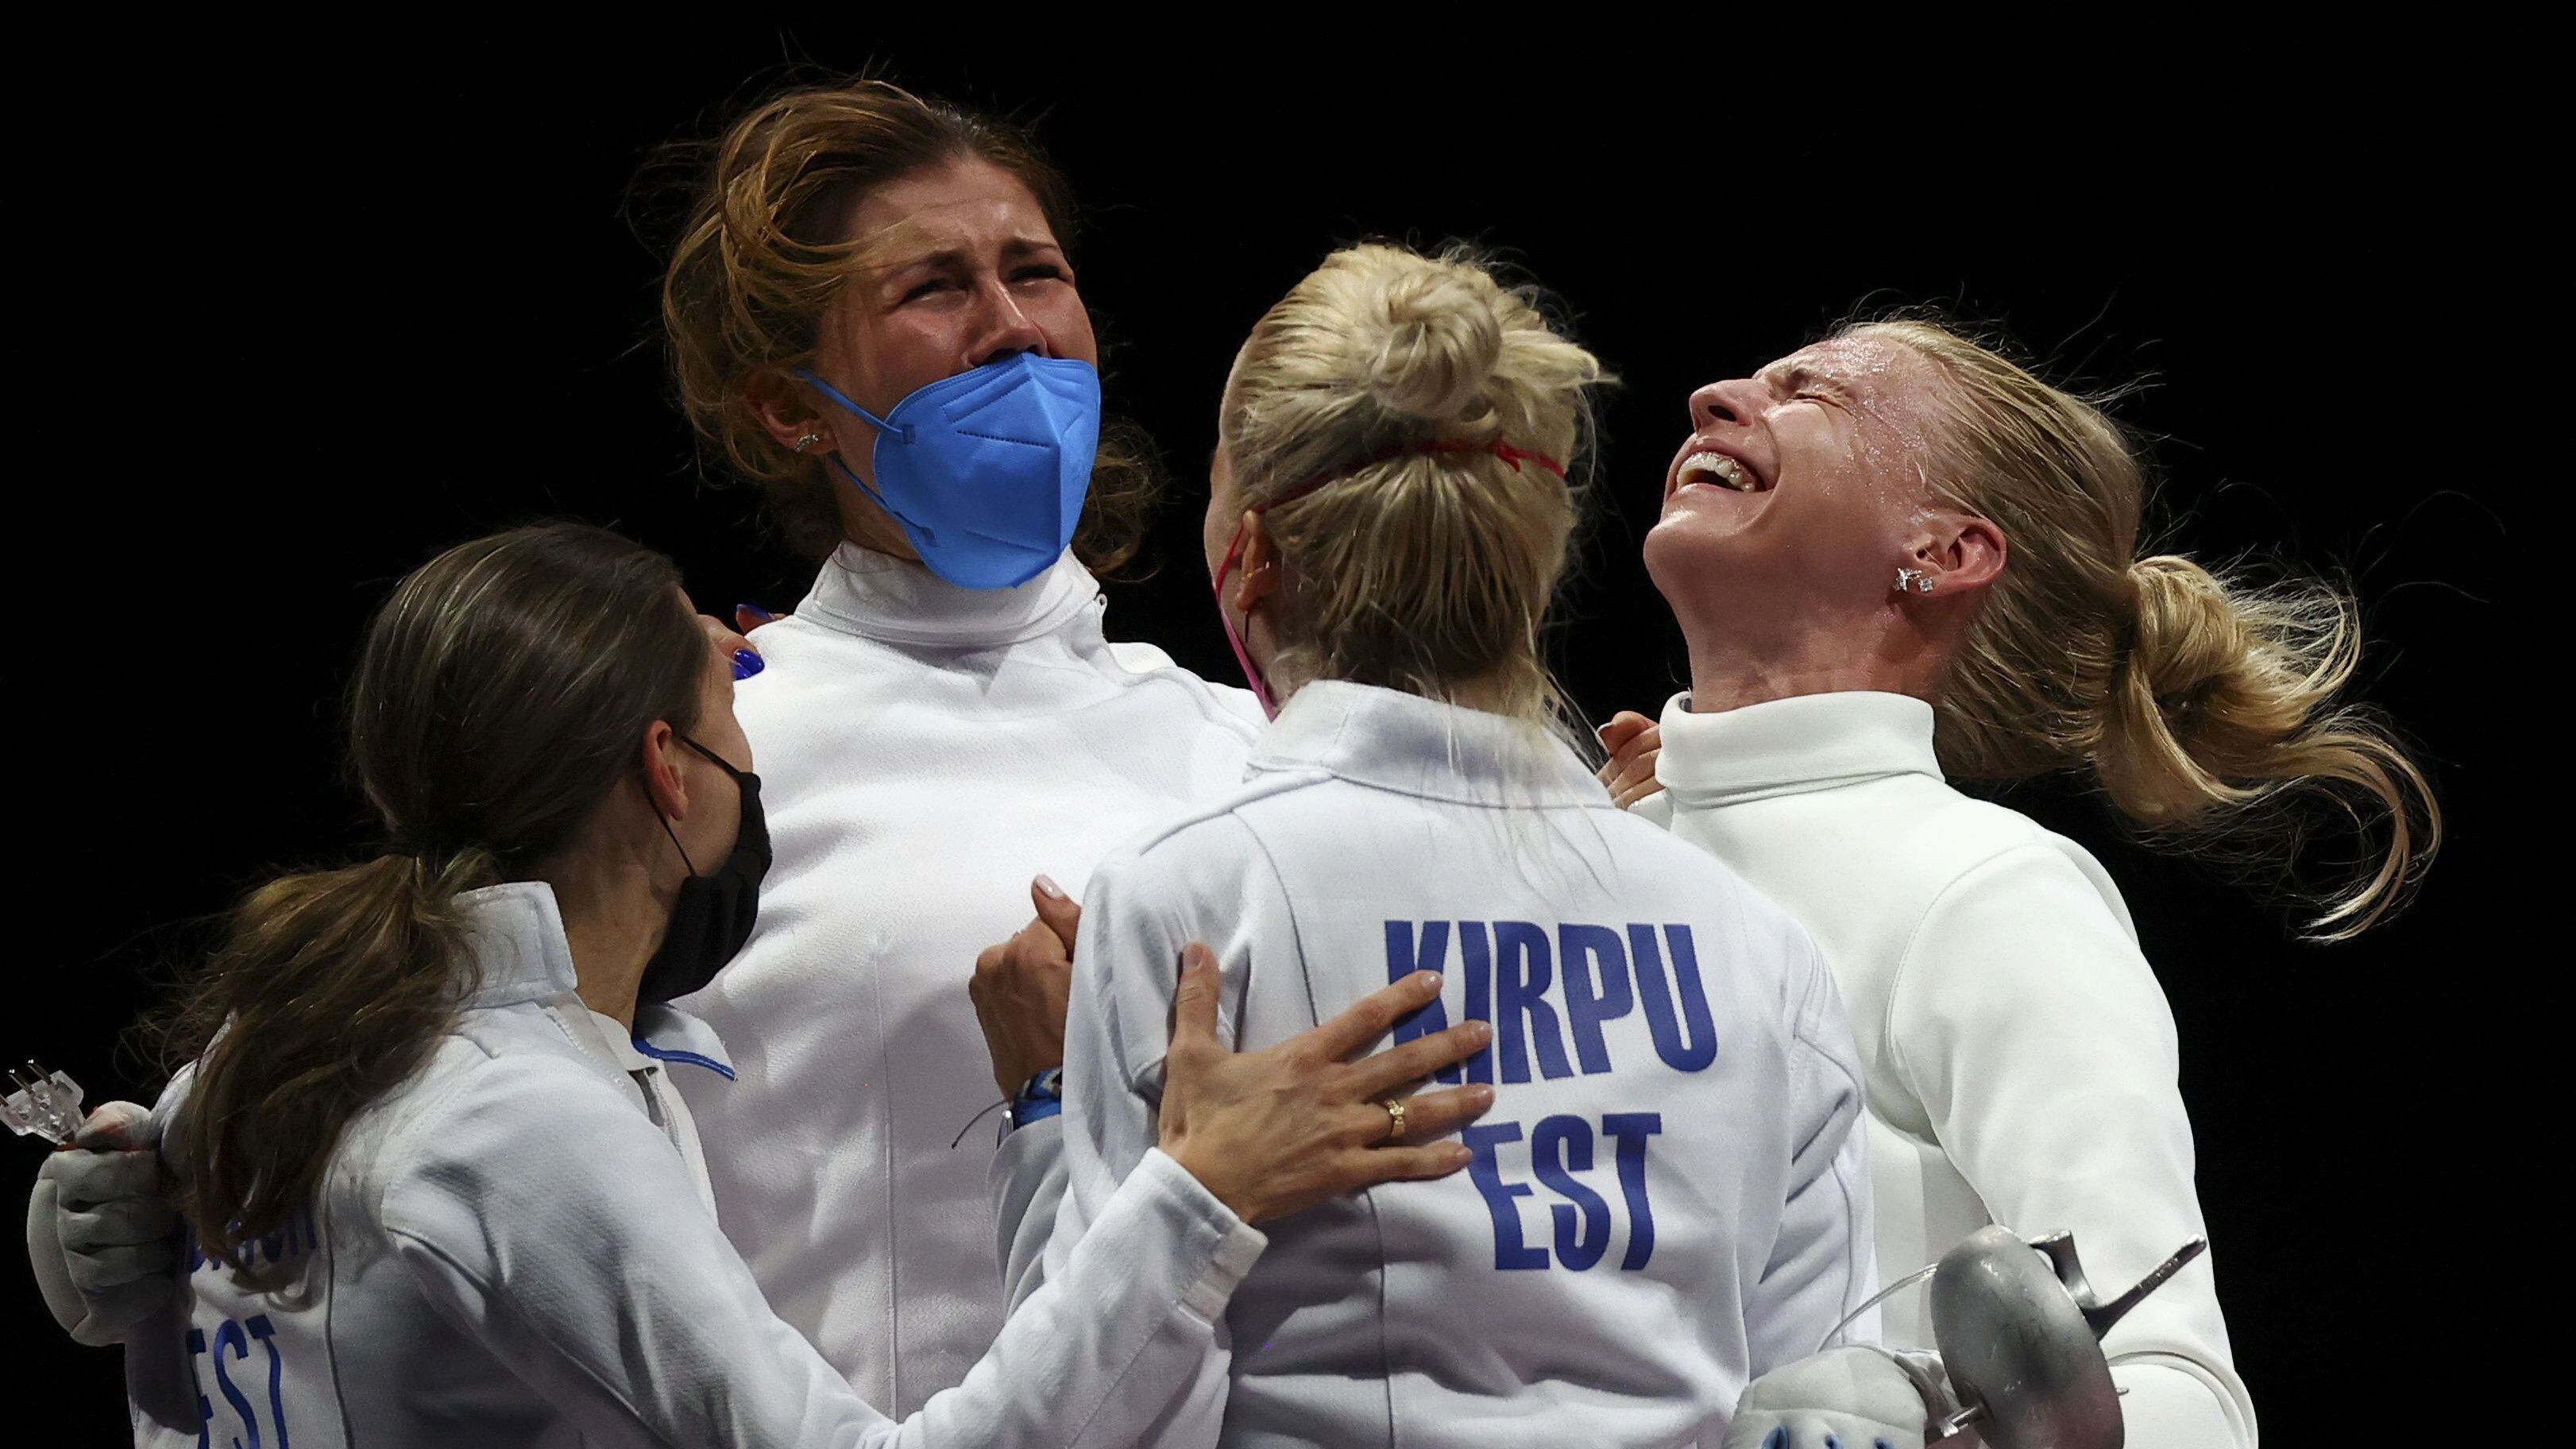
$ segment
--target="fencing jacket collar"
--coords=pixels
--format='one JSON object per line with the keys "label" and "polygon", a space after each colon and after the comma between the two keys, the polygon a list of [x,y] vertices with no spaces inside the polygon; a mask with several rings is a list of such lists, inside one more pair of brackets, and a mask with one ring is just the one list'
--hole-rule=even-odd
{"label": "fencing jacket collar", "polygon": [[558,905],[550,885],[524,880],[464,892],[457,900],[469,913],[481,979],[466,1005],[470,1008],[490,1008],[548,1000],[577,991],[577,979]]}
{"label": "fencing jacket collar", "polygon": [[[526,880],[468,891],[458,898],[470,913],[481,980],[466,1004],[468,1009],[489,1009],[525,1003],[546,1004],[577,996],[577,978],[555,895],[547,884]],[[721,1040],[705,1022],[669,1006],[646,1003],[637,1007],[632,1035],[633,1051],[656,1060],[702,1067],[731,1080],[735,1074]],[[622,1066],[612,1044],[600,1044],[612,1065]],[[564,1014],[582,1026],[589,1025],[587,1010]]]}
{"label": "fencing jacket collar", "polygon": [[1540,728],[1499,715],[1384,688],[1320,679],[1299,688],[1255,745],[1247,767],[1253,772],[1316,769],[1355,783],[1428,799],[1507,807],[1609,805],[1606,790],[1572,753]]}
{"label": "fencing jacket collar", "polygon": [[797,614],[840,632],[898,644],[977,648],[1008,644],[1049,634],[1083,609],[1096,607],[1101,595],[1096,581],[1068,550],[1048,570],[1018,587],[971,590],[945,581],[920,564],[844,542],[825,565]]}
{"label": "fencing jacket collar", "polygon": [[1785,698],[1714,713],[1691,713],[1688,693],[1674,695],[1659,721],[1665,747],[1657,762],[1658,778],[1677,799],[1698,808],[1832,788],[1911,773],[1943,780],[1933,747],[1934,712],[1929,704],[1912,696],[1872,691],[1843,691]]}

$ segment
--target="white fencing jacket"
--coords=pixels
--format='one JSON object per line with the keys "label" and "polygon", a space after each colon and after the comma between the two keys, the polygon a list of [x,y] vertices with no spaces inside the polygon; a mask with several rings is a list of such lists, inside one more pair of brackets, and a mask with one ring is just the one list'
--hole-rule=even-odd
{"label": "white fencing jacket", "polygon": [[[1932,1261],[1964,1235],[1995,1221],[2025,1233],[2072,1229],[2091,1283],[2119,1292],[2205,1227],[2194,1187],[2194,1141],[2179,1093],[2175,1024],[2118,891],[2089,852],[2013,811],[1966,797],[1945,784],[1934,755],[1931,706],[1896,693],[1842,692],[1789,698],[1718,713],[1691,714],[1684,694],[1663,710],[1658,775],[1667,792],[1639,806],[1740,872],[1812,930],[1838,981],[1865,1061],[1879,1267],[1889,1281]],[[2206,1255],[2138,1306],[2107,1338],[2133,1449],[2217,1449],[2255,1444],[2254,1411],[2231,1354]],[[1926,1301],[1918,1290],[1893,1297],[1882,1310],[1890,1344],[1931,1347]]]}
{"label": "white fencing jacket", "polygon": [[[771,1301],[869,1401],[903,1412],[961,1380],[1001,1327],[992,1118],[959,1141],[960,1130],[997,1099],[987,1051],[966,990],[977,954],[1028,923],[1030,878],[1045,872],[1078,898],[1093,864],[1145,825],[1234,787],[1261,715],[1248,692],[1211,687],[1149,646],[1105,643],[1098,585],[1069,553],[1039,578],[1011,590],[963,590],[910,563],[844,545],[791,616],[758,631],[766,669],[737,686],[737,711],[753,746],[776,857],[762,888],[757,933],[711,986],[681,1003],[715,1027],[737,1052],[738,1083],[685,1082],[706,1139],[720,1217]],[[1052,1143],[1053,1126],[1012,1134],[1005,1157]]]}
{"label": "white fencing jacket", "polygon": [[1179,950],[1195,939],[1218,951],[1225,977],[1222,1033],[1243,1050],[1271,1046],[1420,967],[1445,973],[1443,999],[1396,1033],[1405,1038],[1472,1015],[1495,1023],[1495,1043],[1463,1070],[1497,1088],[1495,1108],[1463,1134],[1474,1164],[1448,1180],[1382,1186],[1269,1224],[1271,1245],[1227,1313],[1231,1405],[1220,1370],[1145,1442],[1161,1444],[1459,1446],[1665,1445],[1718,1437],[1748,1376],[1802,1356],[1872,1291],[1857,1063],[1829,976],[1803,929],[1703,854],[1621,812],[1570,750],[1513,721],[1384,689],[1324,681],[1300,689],[1258,744],[1240,792],[1151,831],[1094,871],[1081,928],[1067,1038],[1065,1160],[1071,1176],[1047,1275],[1151,1146]]}
{"label": "white fencing jacket", "polygon": [[[317,1202],[256,1254],[302,1267],[290,1292],[247,1293],[212,1259],[195,1263],[167,1342],[129,1344],[129,1353],[183,1354],[197,1409],[159,1421],[138,1405],[137,1443],[163,1449],[212,1443],[299,1449],[612,1445],[763,1446],[1126,1446],[1195,1378],[1228,1294],[1264,1241],[1167,1158],[1155,1158],[1055,1280],[1031,1297],[973,1375],[899,1427],[866,1406],[795,1331],[772,1314],[709,1211],[694,1133],[663,1072],[725,1078],[723,1050],[701,1023],[648,1007],[637,1039],[581,1004],[552,890],[526,882],[472,892],[482,984],[424,1071],[356,1117],[333,1154]],[[186,1101],[184,1074],[155,1111],[166,1122]]]}

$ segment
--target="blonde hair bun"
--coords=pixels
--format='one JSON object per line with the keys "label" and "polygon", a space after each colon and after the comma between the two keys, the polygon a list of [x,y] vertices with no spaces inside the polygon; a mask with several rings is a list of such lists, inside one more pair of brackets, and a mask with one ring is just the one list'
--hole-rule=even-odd
{"label": "blonde hair bun", "polygon": [[2185,701],[2212,684],[2257,662],[2265,643],[2249,629],[2249,617],[2221,580],[2195,561],[2173,554],[2133,560],[2126,571],[2137,592],[2136,631],[2129,662],[2131,672],[2152,701]]}
{"label": "blonde hair bun", "polygon": [[[1593,392],[1607,377],[1597,359],[1550,324],[1545,298],[1534,286],[1506,287],[1467,249],[1430,256],[1379,243],[1337,250],[1261,317],[1240,351],[1220,405],[1219,444],[1239,506],[1264,508],[1263,524],[1293,586],[1279,599],[1270,624],[1283,646],[1266,668],[1271,688],[1283,697],[1310,679],[1348,680],[1445,700],[1469,692],[1489,711],[1543,725],[1561,724],[1569,715],[1538,654],[1540,619],[1565,568],[1578,515]],[[1548,467],[1509,460],[1491,444],[1553,460]]]}
{"label": "blonde hair bun", "polygon": [[1496,307],[1501,292],[1485,274],[1465,267],[1428,267],[1380,271],[1370,279],[1380,284],[1369,313],[1379,336],[1367,366],[1366,385],[1373,398],[1389,412],[1439,425],[1476,422],[1494,411],[1486,396],[1503,353],[1503,326]]}

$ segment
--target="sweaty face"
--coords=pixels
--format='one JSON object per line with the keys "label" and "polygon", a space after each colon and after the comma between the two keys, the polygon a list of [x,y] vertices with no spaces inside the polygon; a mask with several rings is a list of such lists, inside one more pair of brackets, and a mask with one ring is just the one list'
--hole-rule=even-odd
{"label": "sweaty face", "polygon": [[[1097,343],[1070,266],[1033,193],[1011,173],[980,159],[964,159],[917,171],[876,187],[852,205],[843,235],[865,244],[870,265],[846,286],[825,318],[814,372],[879,417],[922,386],[1020,352],[1097,364]],[[873,482],[870,455],[875,431],[867,422],[825,402],[820,407],[824,430],[847,467]]]}
{"label": "sweaty face", "polygon": [[1895,573],[1932,504],[1924,468],[1937,374],[1930,363],[1901,344],[1851,335],[1814,345],[1768,365],[1752,377],[1709,384],[1689,399],[1693,429],[1668,468],[1660,518],[1644,544],[1649,573],[1683,620],[1760,634],[1883,608],[1891,597]]}

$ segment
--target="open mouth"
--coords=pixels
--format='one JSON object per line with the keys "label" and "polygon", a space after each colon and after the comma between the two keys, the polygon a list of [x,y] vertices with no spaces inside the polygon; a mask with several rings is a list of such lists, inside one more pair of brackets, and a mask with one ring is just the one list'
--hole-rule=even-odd
{"label": "open mouth", "polygon": [[1697,483],[1748,493],[1767,491],[1771,485],[1751,468],[1736,458],[1713,451],[1700,451],[1692,454],[1684,460],[1676,474],[1675,491]]}

